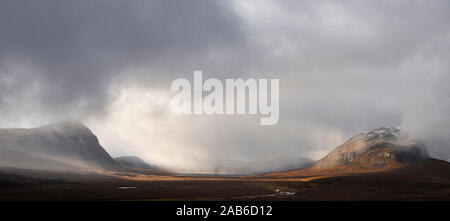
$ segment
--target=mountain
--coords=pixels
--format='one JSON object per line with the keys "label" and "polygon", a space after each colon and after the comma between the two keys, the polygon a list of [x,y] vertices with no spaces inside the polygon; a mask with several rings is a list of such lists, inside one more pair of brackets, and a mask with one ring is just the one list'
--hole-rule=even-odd
{"label": "mountain", "polygon": [[58,123],[31,129],[0,129],[0,166],[9,167],[47,169],[57,169],[62,170],[80,168],[93,168],[113,170],[122,168],[105,150],[99,143],[97,138],[92,131],[79,121],[65,121]]}
{"label": "mountain", "polygon": [[385,167],[400,166],[404,164],[410,164],[417,163],[429,158],[429,156],[424,145],[419,142],[415,141],[408,137],[408,135],[399,129],[394,127],[388,128],[382,127],[369,132],[360,134],[352,138],[343,144],[339,146],[318,162],[314,167],[319,168],[330,168],[342,166],[375,167]]}
{"label": "mountain", "polygon": [[121,157],[118,157],[114,158],[115,161],[119,163],[122,167],[126,168],[135,169],[158,169],[158,167],[148,164],[141,159],[141,158],[134,156],[125,156]]}
{"label": "mountain", "polygon": [[382,127],[366,133],[362,133],[353,137],[341,145],[337,147],[327,155],[312,166],[297,170],[264,174],[267,177],[314,177],[333,176],[341,174],[390,171],[426,162],[437,162],[437,160],[431,161],[426,149],[422,143],[413,139],[398,128],[392,127],[388,128]]}

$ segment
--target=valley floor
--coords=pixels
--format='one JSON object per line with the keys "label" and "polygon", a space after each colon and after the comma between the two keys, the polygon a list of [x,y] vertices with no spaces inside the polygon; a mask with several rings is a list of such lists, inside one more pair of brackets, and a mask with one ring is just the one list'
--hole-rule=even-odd
{"label": "valley floor", "polygon": [[288,201],[293,200],[396,200],[404,201],[415,200],[450,200],[450,175],[448,163],[434,160],[422,164],[396,170],[384,172],[362,173],[353,173],[336,175],[304,176],[277,177],[276,174],[272,176],[237,177],[191,177],[157,176],[128,173],[96,173],[86,174],[10,169],[6,168],[0,169],[0,200],[284,200]]}

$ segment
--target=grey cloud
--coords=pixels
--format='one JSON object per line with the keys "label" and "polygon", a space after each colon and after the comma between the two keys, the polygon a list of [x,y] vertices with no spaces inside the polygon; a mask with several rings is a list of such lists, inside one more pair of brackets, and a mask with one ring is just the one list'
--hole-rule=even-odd
{"label": "grey cloud", "polygon": [[[14,75],[5,67],[1,68],[1,74],[19,78],[23,84],[29,84],[34,81],[39,81],[44,84],[41,92],[35,97],[49,106],[60,111],[66,111],[67,107],[83,99],[90,111],[103,108],[108,101],[106,92],[109,85],[124,69],[135,66],[173,66],[174,61],[180,66],[188,60],[201,59],[211,50],[231,44],[239,39],[239,30],[238,19],[227,4],[211,1],[68,1],[47,0],[38,2],[34,1],[2,1],[0,9],[0,56],[1,60],[20,62],[31,67],[36,77],[25,78],[21,73]],[[159,75],[148,76],[153,81],[166,77]],[[15,92],[20,93],[20,88]]]}

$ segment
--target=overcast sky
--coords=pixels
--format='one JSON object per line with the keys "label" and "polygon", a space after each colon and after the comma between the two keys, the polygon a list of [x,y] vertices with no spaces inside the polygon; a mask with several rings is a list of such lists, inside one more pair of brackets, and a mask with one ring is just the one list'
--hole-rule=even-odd
{"label": "overcast sky", "polygon": [[[97,134],[102,144],[113,156],[138,155],[150,162],[166,167],[199,170],[212,167],[233,160],[252,160],[271,157],[304,156],[317,159],[355,134],[383,126],[400,126],[415,137],[425,142],[432,157],[450,160],[450,1],[397,0],[393,1],[249,1],[169,1],[165,0],[139,1],[111,1],[95,0],[65,1],[57,0],[29,1],[3,0],[0,4],[0,127],[33,127],[69,118],[79,118]],[[194,70],[203,70],[203,78],[280,78],[280,122],[273,126],[260,126],[258,116],[175,116],[169,108],[170,100],[174,93],[169,90],[171,82],[180,77],[192,79]]]}

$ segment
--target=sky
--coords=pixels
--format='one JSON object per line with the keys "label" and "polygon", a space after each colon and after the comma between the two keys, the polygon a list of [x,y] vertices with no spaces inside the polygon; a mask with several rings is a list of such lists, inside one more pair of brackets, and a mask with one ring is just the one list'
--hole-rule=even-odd
{"label": "sky", "polygon": [[[384,126],[398,126],[425,143],[431,156],[446,160],[450,159],[450,45],[450,1],[403,0],[387,1],[271,1],[267,0],[203,1],[140,0],[122,1],[91,0],[69,1],[62,0],[24,1],[5,0],[0,2],[0,117],[0,127],[34,127],[67,119],[81,119],[98,137],[102,145],[112,156],[137,155],[151,163],[178,170],[193,171],[206,170],[235,161],[249,161],[277,157],[300,156],[319,159],[335,147],[358,133]],[[170,109],[170,100],[175,94],[170,89],[172,81],[178,78],[193,79],[193,70],[203,70],[203,79],[268,78],[280,79],[280,119],[278,124],[271,126],[260,126],[258,116],[240,115],[174,115]]]}

